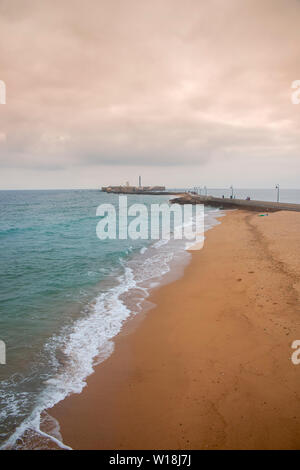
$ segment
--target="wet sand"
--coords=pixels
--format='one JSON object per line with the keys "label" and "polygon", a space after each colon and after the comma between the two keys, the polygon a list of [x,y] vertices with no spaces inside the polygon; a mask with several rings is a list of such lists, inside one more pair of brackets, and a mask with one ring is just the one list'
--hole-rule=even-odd
{"label": "wet sand", "polygon": [[110,358],[96,368],[95,372],[88,380],[88,385],[80,395],[72,395],[49,411],[60,423],[64,442],[76,449],[300,449],[300,367],[291,362],[291,343],[300,337],[300,242],[300,214],[288,212],[271,213],[267,218],[251,212],[235,211],[222,218],[222,223],[208,232],[203,249],[192,253],[192,259],[181,278],[156,290],[150,299],[156,306],[138,322],[135,329],[117,337],[115,351]]}

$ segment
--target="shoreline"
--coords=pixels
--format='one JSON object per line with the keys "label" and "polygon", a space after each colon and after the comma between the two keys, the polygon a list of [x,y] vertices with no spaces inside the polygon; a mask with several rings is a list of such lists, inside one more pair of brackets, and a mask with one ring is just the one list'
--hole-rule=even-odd
{"label": "shoreline", "polygon": [[[250,212],[234,211],[223,218],[221,223],[207,233],[204,248],[198,252],[192,252],[192,257],[181,278],[157,289],[147,299],[156,305],[126,333],[126,327],[115,339],[115,352],[96,368],[94,373],[87,380],[87,387],[78,395],[71,395],[47,412],[59,421],[64,443],[75,449],[242,449],[300,448],[298,391],[300,384],[300,372],[290,359],[292,353],[291,342],[300,337],[300,325],[298,309],[298,290],[294,287],[300,279],[300,272],[290,247],[297,247],[300,224],[300,215],[293,213],[275,213],[263,218]],[[279,238],[288,223],[294,222],[292,234],[296,240],[288,244]],[[275,254],[270,246],[271,237],[276,237]]]}

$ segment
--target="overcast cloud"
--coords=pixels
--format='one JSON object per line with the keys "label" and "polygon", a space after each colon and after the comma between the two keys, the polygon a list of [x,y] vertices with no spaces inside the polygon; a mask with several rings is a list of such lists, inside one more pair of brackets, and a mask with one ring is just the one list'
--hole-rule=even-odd
{"label": "overcast cloud", "polygon": [[7,105],[0,105],[0,188],[46,188],[95,187],[111,183],[137,182],[138,175],[142,174],[144,184],[165,184],[169,186],[191,186],[204,184],[212,186],[269,187],[279,182],[286,187],[299,187],[300,163],[300,142],[299,138],[300,106],[291,104],[291,83],[300,77],[300,2],[295,0],[40,0],[0,0],[0,79],[5,81],[7,89]]}

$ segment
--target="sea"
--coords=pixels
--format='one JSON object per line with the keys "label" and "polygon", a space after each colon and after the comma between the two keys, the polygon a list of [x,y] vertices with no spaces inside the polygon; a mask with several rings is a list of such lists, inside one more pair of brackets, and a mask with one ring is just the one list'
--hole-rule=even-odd
{"label": "sea", "polygon": [[[98,239],[96,231],[98,222],[97,207],[102,204],[111,204],[118,214],[119,196],[95,190],[12,190],[0,192],[0,340],[6,345],[6,364],[0,364],[0,449],[68,447],[60,434],[59,425],[47,411],[70,394],[80,393],[86,385],[86,380],[93,372],[95,367],[111,355],[114,349],[114,339],[119,333],[127,320],[152,307],[148,297],[152,290],[180,275],[191,256],[185,240],[165,239]],[[151,204],[169,203],[171,196],[129,195],[127,205],[142,204],[150,209],[145,217],[150,217]],[[263,190],[240,189],[235,191],[236,197],[264,200],[276,200],[276,190]],[[224,213],[218,209],[205,207],[205,231],[217,225]],[[283,190],[279,191],[281,201],[300,203],[300,190]],[[208,194],[227,197],[232,190],[218,189],[209,189]]]}

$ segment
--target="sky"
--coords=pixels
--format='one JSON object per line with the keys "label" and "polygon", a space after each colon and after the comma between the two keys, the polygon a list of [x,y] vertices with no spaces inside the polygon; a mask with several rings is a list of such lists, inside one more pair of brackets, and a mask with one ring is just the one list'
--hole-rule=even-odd
{"label": "sky", "polygon": [[220,187],[272,188],[278,183],[287,188],[300,188],[300,105],[291,103],[292,82],[300,78],[300,0],[0,0],[0,79],[6,84],[6,104],[0,104],[0,189],[96,188],[108,184],[138,183],[139,174],[144,185],[160,184],[169,187],[191,187],[195,186]]}

